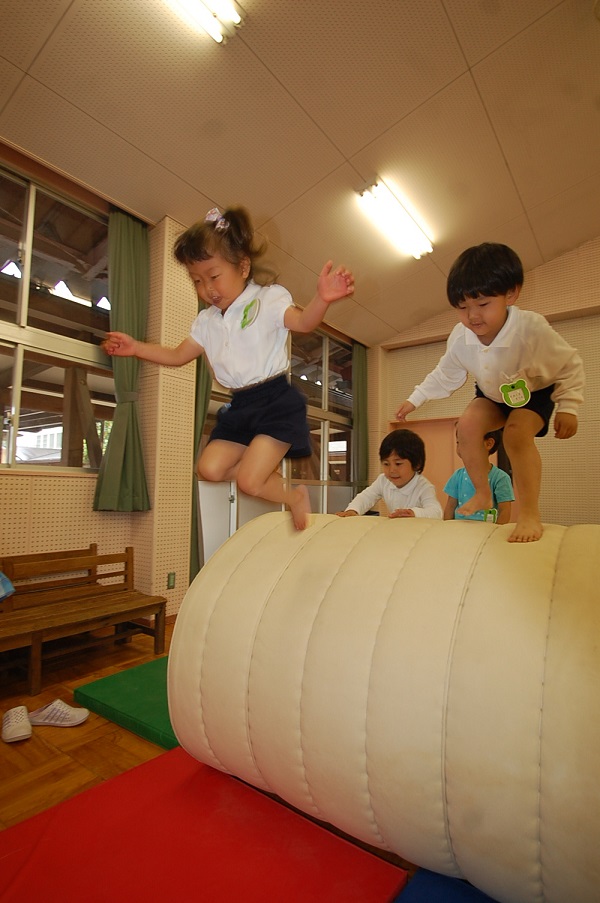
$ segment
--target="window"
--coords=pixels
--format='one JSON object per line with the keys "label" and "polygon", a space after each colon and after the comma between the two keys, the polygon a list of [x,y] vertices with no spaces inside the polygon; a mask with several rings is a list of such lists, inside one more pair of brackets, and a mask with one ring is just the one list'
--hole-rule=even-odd
{"label": "window", "polygon": [[115,403],[111,366],[98,346],[109,327],[108,272],[108,220],[16,175],[0,169],[0,389],[2,420],[2,465],[36,464],[98,468],[110,430]]}
{"label": "window", "polygon": [[[351,458],[353,397],[352,392],[352,347],[324,333],[316,332],[307,335],[291,334],[291,381],[306,395],[311,436],[312,454],[310,458],[290,460],[288,473],[293,481],[321,483],[321,499],[318,511],[340,510],[352,496],[352,462]],[[349,487],[344,493],[341,488],[342,483]],[[340,490],[333,492],[334,483]],[[341,506],[340,498],[346,499]]]}

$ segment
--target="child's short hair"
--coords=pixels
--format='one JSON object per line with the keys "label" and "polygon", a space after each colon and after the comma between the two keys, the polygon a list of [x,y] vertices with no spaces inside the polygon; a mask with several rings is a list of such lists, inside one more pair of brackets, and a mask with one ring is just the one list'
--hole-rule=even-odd
{"label": "child's short hair", "polygon": [[494,243],[484,243],[471,247],[462,252],[453,264],[447,279],[447,297],[452,307],[457,307],[467,298],[487,297],[503,295],[512,289],[523,286],[524,277],[522,263],[517,254],[506,245]]}
{"label": "child's short hair", "polygon": [[385,436],[381,443],[379,450],[379,457],[381,461],[385,460],[394,453],[399,457],[410,461],[413,468],[417,473],[421,473],[425,465],[425,446],[423,441],[420,436],[411,430],[407,429],[396,429]]}
{"label": "child's short hair", "polygon": [[174,255],[179,262],[186,265],[206,260],[218,254],[230,263],[238,265],[247,257],[250,261],[250,278],[254,275],[253,269],[256,260],[264,253],[266,242],[257,242],[248,211],[244,207],[227,208],[221,215],[216,209],[208,214],[206,218],[194,224],[179,236],[174,244]]}
{"label": "child's short hair", "polygon": [[488,451],[488,455],[492,455],[498,450],[502,433],[502,429],[491,431],[487,432],[484,436],[484,440],[489,439],[493,439],[493,444]]}

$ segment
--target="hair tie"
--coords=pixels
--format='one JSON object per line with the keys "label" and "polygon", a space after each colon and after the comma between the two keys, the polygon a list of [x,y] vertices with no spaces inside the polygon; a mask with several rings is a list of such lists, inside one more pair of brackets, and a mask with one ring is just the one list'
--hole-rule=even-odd
{"label": "hair tie", "polygon": [[218,208],[215,207],[208,211],[205,217],[205,222],[210,223],[214,223],[214,227],[216,231],[224,231],[228,229],[229,225],[228,221],[220,212]]}

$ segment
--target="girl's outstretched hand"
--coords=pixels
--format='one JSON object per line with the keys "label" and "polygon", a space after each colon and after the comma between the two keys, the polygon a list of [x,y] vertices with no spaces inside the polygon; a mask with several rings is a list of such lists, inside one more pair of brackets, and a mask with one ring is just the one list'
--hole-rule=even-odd
{"label": "girl's outstretched hand", "polygon": [[111,356],[123,356],[125,357],[134,355],[136,341],[128,335],[120,332],[108,332],[101,346],[106,353]]}
{"label": "girl's outstretched hand", "polygon": [[333,271],[333,263],[330,259],[323,267],[318,279],[318,293],[324,302],[328,304],[341,299],[350,295],[354,292],[354,278],[351,271],[347,270],[342,264]]}

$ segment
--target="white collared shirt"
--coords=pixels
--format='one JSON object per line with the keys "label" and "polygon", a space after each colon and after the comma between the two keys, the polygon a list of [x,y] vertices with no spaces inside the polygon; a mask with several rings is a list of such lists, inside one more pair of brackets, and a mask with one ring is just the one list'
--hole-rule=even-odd
{"label": "white collared shirt", "polygon": [[236,389],[251,385],[286,371],[289,363],[288,346],[288,330],[284,325],[285,311],[294,304],[290,293],[281,285],[260,286],[250,280],[242,293],[223,314],[218,308],[209,307],[201,311],[191,326],[190,334],[193,340],[202,346],[218,382],[227,388]]}
{"label": "white collared shirt", "polygon": [[421,474],[416,473],[404,487],[397,487],[389,480],[385,474],[380,474],[374,482],[362,492],[358,493],[345,510],[353,510],[362,515],[371,509],[382,498],[390,513],[399,509],[412,509],[416,517],[442,518],[443,514],[441,506],[436,496],[435,488],[431,482]]}
{"label": "white collared shirt", "polygon": [[542,315],[510,306],[507,319],[502,329],[489,346],[482,344],[474,333],[461,323],[456,325],[448,338],[446,350],[435,369],[415,389],[408,399],[416,408],[429,400],[447,397],[463,385],[468,375],[472,375],[481,391],[488,398],[502,403],[505,399],[500,391],[501,385],[524,379],[530,392],[537,391],[555,383],[552,399],[557,404],[557,411],[576,414],[583,399],[584,374],[582,361],[577,351],[556,332]]}

